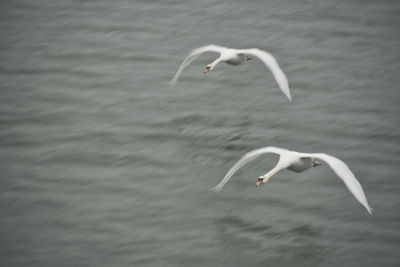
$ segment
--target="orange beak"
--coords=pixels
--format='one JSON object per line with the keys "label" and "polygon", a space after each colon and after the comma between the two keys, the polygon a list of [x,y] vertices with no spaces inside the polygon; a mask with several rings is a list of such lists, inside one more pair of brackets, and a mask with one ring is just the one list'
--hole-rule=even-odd
{"label": "orange beak", "polygon": [[255,186],[257,186],[257,187],[264,183],[263,180],[264,182],[264,178],[259,178],[256,183]]}
{"label": "orange beak", "polygon": [[210,71],[210,67],[208,66],[204,69],[203,73],[206,73]]}

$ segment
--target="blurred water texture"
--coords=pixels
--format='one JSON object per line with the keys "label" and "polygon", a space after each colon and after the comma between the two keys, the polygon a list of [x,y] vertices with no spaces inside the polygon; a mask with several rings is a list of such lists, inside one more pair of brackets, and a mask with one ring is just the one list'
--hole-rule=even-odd
{"label": "blurred water texture", "polygon": [[[378,266],[399,266],[399,135],[400,5],[398,1],[211,1],[59,1],[1,1],[0,80],[0,168],[0,265],[5,266]],[[260,189],[252,186],[258,177],[274,165],[278,157],[269,154],[246,166],[217,194],[208,191],[246,151],[272,145],[305,152],[325,152],[343,159],[358,177],[375,212],[371,217],[326,165],[300,174],[283,171]],[[203,55],[184,71],[176,87],[168,88],[168,83],[183,59],[191,49],[211,43],[238,48],[258,47],[274,54],[289,79],[294,102],[289,102],[279,90],[272,76],[258,60],[236,67],[222,64],[206,76],[200,71],[217,56],[211,53]]]}

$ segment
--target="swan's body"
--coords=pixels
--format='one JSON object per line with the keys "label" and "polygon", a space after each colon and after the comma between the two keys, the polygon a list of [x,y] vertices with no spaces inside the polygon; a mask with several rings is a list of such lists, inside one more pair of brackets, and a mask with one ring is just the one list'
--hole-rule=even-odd
{"label": "swan's body", "polygon": [[347,187],[358,201],[366,208],[369,213],[372,213],[372,209],[369,205],[361,185],[346,164],[338,158],[322,153],[301,153],[276,147],[267,147],[255,150],[254,150],[244,155],[228,172],[220,183],[211,190],[220,191],[222,188],[234,174],[239,169],[248,162],[255,159],[261,155],[267,153],[274,153],[280,155],[279,161],[274,168],[264,175],[259,177],[256,186],[266,183],[271,177],[280,171],[286,169],[296,172],[301,172],[314,167],[321,165],[320,163],[314,160],[314,158],[322,160],[326,162],[343,181]]}
{"label": "swan's body", "polygon": [[194,60],[201,54],[207,52],[215,52],[220,53],[220,57],[215,60],[211,63],[206,66],[204,73],[208,72],[215,68],[219,63],[223,62],[227,63],[231,65],[239,65],[250,59],[249,55],[260,59],[271,71],[274,76],[277,83],[282,91],[289,100],[291,100],[291,96],[287,79],[285,75],[279,66],[275,58],[270,54],[262,50],[256,48],[246,49],[235,49],[213,45],[208,45],[192,50],[190,53],[184,60],[180,67],[178,69],[173,79],[171,80],[171,84],[174,85],[179,77],[184,68],[188,65]]}
{"label": "swan's body", "polygon": [[240,53],[238,53],[238,51],[239,50],[226,48],[226,49],[221,51],[221,56],[219,57],[223,60],[222,61],[231,65],[239,65],[243,63],[248,60],[249,60],[249,58],[246,54]]}

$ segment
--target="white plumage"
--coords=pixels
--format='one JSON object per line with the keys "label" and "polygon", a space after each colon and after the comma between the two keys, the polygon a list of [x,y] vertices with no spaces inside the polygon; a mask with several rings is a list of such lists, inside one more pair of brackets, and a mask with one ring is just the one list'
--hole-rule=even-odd
{"label": "white plumage", "polygon": [[275,174],[284,169],[288,169],[297,172],[301,172],[313,167],[320,166],[319,162],[314,161],[314,158],[322,160],[328,164],[344,183],[357,200],[366,208],[369,213],[372,213],[372,209],[369,205],[361,185],[349,168],[344,162],[337,158],[323,153],[301,153],[271,146],[272,147],[266,147],[248,152],[237,162],[231,168],[219,184],[210,190],[218,191],[222,189],[223,187],[235,173],[240,168],[247,163],[266,153],[274,153],[280,155],[279,161],[275,167],[263,176],[260,176],[256,184],[257,186],[267,182]]}
{"label": "white plumage", "polygon": [[213,62],[206,66],[204,73],[211,71],[214,68],[221,62],[227,63],[231,65],[238,65],[250,59],[249,55],[260,59],[271,71],[277,83],[282,91],[289,100],[291,100],[291,97],[289,89],[288,81],[285,75],[279,66],[276,60],[272,55],[265,51],[261,50],[257,48],[245,49],[235,49],[213,45],[208,45],[192,50],[190,53],[184,60],[178,69],[170,84],[175,85],[183,69],[187,66],[201,54],[207,52],[215,52],[220,53],[220,57],[213,61]]}

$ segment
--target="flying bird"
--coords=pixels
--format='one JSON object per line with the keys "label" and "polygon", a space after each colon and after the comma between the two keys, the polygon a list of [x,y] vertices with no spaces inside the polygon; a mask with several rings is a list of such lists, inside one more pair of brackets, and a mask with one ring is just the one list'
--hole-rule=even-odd
{"label": "flying bird", "polygon": [[224,47],[219,46],[211,44],[206,46],[200,47],[191,51],[180,66],[172,80],[170,81],[171,85],[175,85],[183,69],[187,66],[201,54],[207,52],[215,52],[220,53],[220,56],[211,63],[206,66],[203,72],[206,73],[214,69],[219,63],[223,62],[227,63],[231,65],[239,65],[255,57],[259,58],[271,71],[277,83],[282,91],[289,100],[291,100],[291,97],[289,89],[288,81],[285,75],[279,66],[275,58],[269,53],[265,51],[261,50],[257,48],[243,49],[235,49]]}
{"label": "flying bird", "polygon": [[372,213],[372,209],[369,205],[361,185],[349,168],[344,162],[337,158],[323,153],[302,153],[281,148],[269,146],[251,151],[247,153],[230,169],[222,180],[218,185],[211,189],[213,191],[220,191],[228,181],[235,173],[239,169],[247,163],[259,157],[260,155],[268,153],[274,153],[280,156],[278,163],[274,168],[265,174],[259,177],[255,185],[259,186],[267,182],[272,176],[285,169],[295,172],[302,172],[313,167],[316,167],[322,164],[314,159],[318,159],[327,163],[345,184],[350,191],[359,202],[366,208],[369,213]]}

